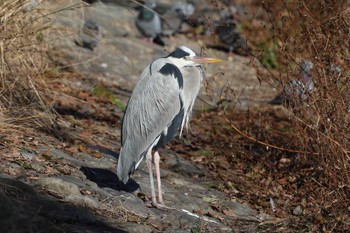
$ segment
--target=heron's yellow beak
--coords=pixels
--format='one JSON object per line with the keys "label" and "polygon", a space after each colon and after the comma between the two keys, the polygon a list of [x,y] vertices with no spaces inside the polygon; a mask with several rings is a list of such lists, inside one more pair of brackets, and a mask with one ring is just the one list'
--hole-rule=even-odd
{"label": "heron's yellow beak", "polygon": [[213,58],[205,57],[201,57],[197,56],[190,59],[193,61],[194,61],[194,62],[199,64],[212,63],[222,62],[222,60]]}

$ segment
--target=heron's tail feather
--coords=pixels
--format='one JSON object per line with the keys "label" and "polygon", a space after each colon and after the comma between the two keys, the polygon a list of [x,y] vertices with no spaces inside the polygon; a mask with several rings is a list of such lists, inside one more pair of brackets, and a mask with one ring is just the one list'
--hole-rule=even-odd
{"label": "heron's tail feather", "polygon": [[129,179],[129,176],[134,172],[135,168],[135,162],[130,155],[128,148],[125,144],[123,148],[121,148],[118,161],[117,174],[119,180],[126,184]]}
{"label": "heron's tail feather", "polygon": [[149,149],[149,147],[146,151],[142,152],[141,152],[136,148],[139,148],[132,143],[126,142],[123,146],[121,150],[119,155],[117,171],[117,175],[120,181],[124,182],[125,185],[128,181],[131,174],[132,175],[138,167],[142,161],[146,154]]}

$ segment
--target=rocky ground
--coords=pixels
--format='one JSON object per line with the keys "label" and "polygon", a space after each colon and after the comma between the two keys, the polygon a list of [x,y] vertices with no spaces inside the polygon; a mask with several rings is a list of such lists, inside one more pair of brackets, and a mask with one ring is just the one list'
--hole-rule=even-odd
{"label": "rocky ground", "polygon": [[[149,207],[150,195],[149,180],[144,164],[135,174],[125,188],[116,177],[117,160],[120,143],[120,122],[123,112],[123,108],[139,75],[147,64],[155,58],[164,56],[178,45],[186,45],[199,52],[199,44],[207,43],[205,40],[189,38],[184,35],[178,35],[171,39],[165,39],[168,44],[165,48],[144,42],[134,26],[135,11],[126,7],[100,4],[87,7],[77,7],[81,1],[45,1],[38,7],[58,12],[49,16],[53,27],[47,38],[52,49],[52,59],[57,65],[57,69],[50,71],[53,77],[47,81],[53,96],[53,105],[61,115],[60,120],[68,130],[54,137],[40,132],[28,137],[20,137],[16,140],[20,146],[15,149],[3,149],[2,154],[0,184],[1,220],[6,218],[12,221],[0,221],[0,232],[260,232],[263,225],[275,219],[229,197],[223,192],[214,187],[220,184],[207,173],[209,168],[186,158],[184,149],[173,151],[184,143],[188,149],[197,137],[187,137],[180,142],[175,139],[175,147],[167,147],[161,151],[162,161],[162,176],[166,204],[177,210],[164,211]],[[224,62],[206,67],[206,82],[196,106],[196,113],[204,112],[211,108],[207,103],[212,104],[222,98],[222,90],[229,85],[232,98],[230,103],[240,110],[267,102],[274,94],[269,86],[260,84],[247,56],[232,55],[206,48],[205,53],[209,56],[222,59]],[[93,51],[77,46],[75,40],[79,40],[78,31],[85,19],[92,19],[100,25],[103,38]],[[112,104],[111,96],[117,100],[117,104]]]}

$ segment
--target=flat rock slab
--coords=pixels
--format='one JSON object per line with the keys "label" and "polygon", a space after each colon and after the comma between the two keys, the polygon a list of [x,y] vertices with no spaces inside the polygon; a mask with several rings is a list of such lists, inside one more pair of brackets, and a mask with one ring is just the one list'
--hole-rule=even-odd
{"label": "flat rock slab", "polygon": [[18,233],[23,232],[48,232],[52,233],[75,232],[79,233],[88,232],[127,232],[120,228],[112,227],[102,221],[100,217],[95,215],[88,210],[81,207],[75,206],[68,203],[62,203],[51,197],[37,193],[31,186],[16,180],[5,178],[0,178],[0,203],[1,209],[0,216],[2,220],[0,222],[0,232]]}

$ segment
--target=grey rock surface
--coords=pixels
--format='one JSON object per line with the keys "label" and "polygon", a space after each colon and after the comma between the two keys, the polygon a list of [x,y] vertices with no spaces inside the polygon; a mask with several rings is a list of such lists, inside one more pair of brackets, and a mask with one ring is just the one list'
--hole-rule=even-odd
{"label": "grey rock surface", "polygon": [[41,186],[43,186],[47,189],[58,194],[59,195],[63,197],[70,195],[76,195],[80,194],[78,186],[72,183],[64,181],[61,179],[53,177],[42,177],[37,180],[37,184]]}

